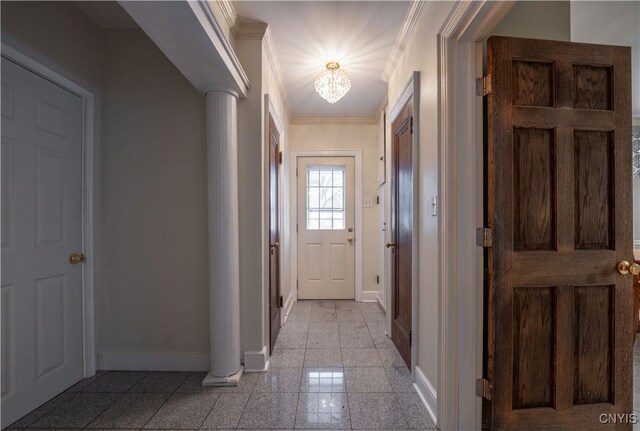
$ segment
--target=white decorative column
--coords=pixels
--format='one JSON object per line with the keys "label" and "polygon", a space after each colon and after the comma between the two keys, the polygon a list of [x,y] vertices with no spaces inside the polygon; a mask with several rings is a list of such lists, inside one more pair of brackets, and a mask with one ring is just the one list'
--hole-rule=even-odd
{"label": "white decorative column", "polygon": [[239,239],[238,212],[237,95],[231,91],[217,90],[206,93],[208,200],[210,339],[210,371],[202,382],[202,386],[236,386],[242,374],[240,343]]}

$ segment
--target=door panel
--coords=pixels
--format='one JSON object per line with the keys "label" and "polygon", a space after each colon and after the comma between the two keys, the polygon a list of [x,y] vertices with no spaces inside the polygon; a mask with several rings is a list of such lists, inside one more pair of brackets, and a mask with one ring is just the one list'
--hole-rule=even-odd
{"label": "door panel", "polygon": [[488,222],[493,231],[493,243],[488,253],[489,285],[488,293],[486,371],[493,388],[488,418],[494,430],[581,429],[631,429],[631,423],[601,424],[600,414],[632,414],[632,277],[619,274],[616,267],[620,260],[633,261],[632,249],[630,64],[629,48],[497,37],[488,41],[488,61],[492,91],[488,97]]}
{"label": "door panel", "polygon": [[392,340],[409,368],[411,368],[412,288],[412,255],[413,215],[413,165],[412,142],[412,99],[410,99],[392,125],[391,198],[391,237],[393,241],[392,258]]}
{"label": "door panel", "polygon": [[74,384],[83,377],[82,302],[82,265],[70,265],[67,259],[72,252],[82,252],[82,99],[4,58],[2,64],[2,296],[2,426],[6,426]]}
{"label": "door panel", "polygon": [[269,251],[269,287],[270,295],[269,300],[270,308],[270,352],[272,352],[276,342],[281,324],[280,283],[280,253],[279,228],[279,134],[274,122],[270,115],[269,120],[269,221],[270,231],[269,236],[270,240]]}
{"label": "door panel", "polygon": [[359,240],[355,236],[355,182],[353,157],[298,157],[298,184],[298,299],[355,299],[355,241]]}

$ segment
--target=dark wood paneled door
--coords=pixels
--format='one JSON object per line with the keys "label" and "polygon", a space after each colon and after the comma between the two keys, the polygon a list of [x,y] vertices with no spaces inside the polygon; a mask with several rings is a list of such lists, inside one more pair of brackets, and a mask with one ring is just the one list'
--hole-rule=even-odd
{"label": "dark wood paneled door", "polygon": [[633,262],[632,221],[630,48],[497,37],[488,40],[488,64],[492,91],[488,96],[488,223],[493,232],[493,243],[488,254],[489,281],[487,321],[488,341],[486,356],[489,383],[493,385],[490,412],[492,430],[564,430],[631,429],[630,416],[612,416],[632,414],[632,328],[633,298],[631,274],[622,275],[617,268],[620,261]]}
{"label": "dark wood paneled door", "polygon": [[280,271],[279,205],[279,165],[280,161],[279,144],[279,133],[271,116],[269,116],[269,140],[268,144],[269,156],[269,293],[270,329],[270,352],[272,352],[278,336],[281,324]]}
{"label": "dark wood paneled door", "polygon": [[410,99],[392,124],[391,199],[391,237],[393,242],[387,245],[392,250],[392,340],[409,368],[411,367],[412,319],[412,246],[413,220],[413,165],[412,142],[413,127],[412,110],[412,99]]}

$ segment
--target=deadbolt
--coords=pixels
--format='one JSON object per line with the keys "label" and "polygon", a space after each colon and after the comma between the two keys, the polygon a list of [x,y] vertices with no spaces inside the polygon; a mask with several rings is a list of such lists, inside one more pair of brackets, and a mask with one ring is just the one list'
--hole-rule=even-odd
{"label": "deadbolt", "polygon": [[85,255],[82,253],[72,253],[68,258],[68,262],[71,264],[77,264],[85,261]]}

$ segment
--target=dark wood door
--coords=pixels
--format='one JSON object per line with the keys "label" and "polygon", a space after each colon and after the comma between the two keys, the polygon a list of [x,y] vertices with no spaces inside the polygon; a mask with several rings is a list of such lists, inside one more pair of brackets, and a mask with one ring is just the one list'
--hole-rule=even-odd
{"label": "dark wood door", "polygon": [[622,259],[633,263],[631,173],[631,101],[630,48],[497,37],[488,40],[488,64],[492,91],[488,96],[488,223],[493,232],[493,244],[488,253],[489,282],[487,319],[488,341],[486,356],[489,383],[493,385],[490,418],[494,430],[564,430],[631,429],[630,416],[616,418],[617,424],[602,424],[602,414],[632,414],[632,275],[621,275],[616,268]]}
{"label": "dark wood door", "polygon": [[281,322],[280,279],[280,253],[279,230],[279,162],[280,158],[279,149],[279,134],[274,122],[270,115],[269,120],[269,227],[269,292],[270,328],[270,352],[272,352],[278,336]]}
{"label": "dark wood door", "polygon": [[412,118],[412,100],[410,99],[392,125],[393,136],[392,141],[391,213],[392,263],[392,340],[409,368],[411,366],[412,290],[412,243],[413,221],[413,191]]}

